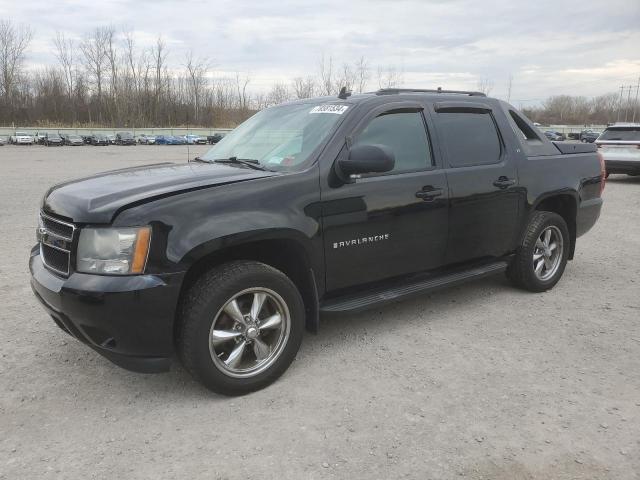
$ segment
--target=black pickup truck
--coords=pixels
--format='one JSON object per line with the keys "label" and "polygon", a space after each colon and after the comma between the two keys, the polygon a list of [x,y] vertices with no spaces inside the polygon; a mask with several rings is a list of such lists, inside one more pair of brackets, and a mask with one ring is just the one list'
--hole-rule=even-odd
{"label": "black pickup truck", "polygon": [[242,394],[268,385],[284,372],[295,357],[305,328],[317,332],[320,314],[355,311],[505,271],[516,286],[538,293],[556,285],[574,254],[577,238],[589,230],[599,217],[605,180],[603,162],[592,144],[551,142],[510,104],[474,92],[385,89],[374,93],[302,100],[263,110],[234,130],[203,156],[188,163],[167,163],[113,171],[54,186],[43,196],[37,242],[30,255],[31,284],[36,295],[59,327],[124,368],[140,372],[165,372],[175,351],[187,369],[207,387],[223,394]]}

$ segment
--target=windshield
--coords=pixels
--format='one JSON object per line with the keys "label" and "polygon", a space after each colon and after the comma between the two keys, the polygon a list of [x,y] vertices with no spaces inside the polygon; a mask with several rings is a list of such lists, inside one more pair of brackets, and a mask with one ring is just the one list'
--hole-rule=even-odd
{"label": "windshield", "polygon": [[607,128],[598,140],[608,140],[631,141],[640,141],[640,126],[638,127],[627,127]]}
{"label": "windshield", "polygon": [[274,170],[290,170],[306,161],[321,143],[326,140],[329,134],[338,123],[349,106],[343,105],[329,105],[296,104],[269,108],[258,113],[246,121],[223,138],[201,158],[205,160],[222,160],[232,158],[259,161],[264,167]]}

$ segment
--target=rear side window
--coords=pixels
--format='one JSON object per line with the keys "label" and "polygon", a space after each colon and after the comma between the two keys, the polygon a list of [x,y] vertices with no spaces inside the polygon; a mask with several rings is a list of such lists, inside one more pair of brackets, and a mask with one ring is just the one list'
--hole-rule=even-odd
{"label": "rear side window", "polygon": [[598,140],[623,141],[640,141],[640,127],[629,127],[625,128],[621,127],[614,127],[610,128],[607,128],[601,135]]}
{"label": "rear side window", "polygon": [[484,113],[440,112],[437,114],[438,128],[439,132],[446,149],[449,161],[450,167],[461,167],[494,164],[500,162],[501,150],[501,143],[491,114]]}
{"label": "rear side window", "polygon": [[373,144],[380,144],[389,147],[395,155],[395,168],[389,173],[399,173],[424,169],[432,165],[429,143],[421,111],[411,110],[397,110],[384,113],[374,118],[355,139],[354,144],[368,145]]}

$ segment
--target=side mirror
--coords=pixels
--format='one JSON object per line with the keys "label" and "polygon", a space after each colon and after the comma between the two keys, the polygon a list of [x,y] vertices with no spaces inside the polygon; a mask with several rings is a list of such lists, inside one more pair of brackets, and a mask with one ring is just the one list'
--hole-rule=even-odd
{"label": "side mirror", "polygon": [[357,145],[352,147],[349,151],[347,158],[339,159],[337,163],[339,174],[346,179],[362,174],[387,172],[393,170],[395,163],[395,156],[391,149],[383,145],[373,144],[368,145]]}

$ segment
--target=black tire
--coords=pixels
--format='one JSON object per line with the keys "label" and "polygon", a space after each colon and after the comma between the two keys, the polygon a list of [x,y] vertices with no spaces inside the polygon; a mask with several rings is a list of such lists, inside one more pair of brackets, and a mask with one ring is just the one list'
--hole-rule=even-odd
{"label": "black tire", "polygon": [[[571,245],[571,240],[568,228],[564,219],[556,213],[543,211],[536,211],[532,215],[525,232],[521,244],[516,251],[516,256],[507,270],[507,275],[514,285],[520,288],[534,292],[542,292],[553,288],[561,278],[566,266]],[[549,227],[555,227],[554,232],[559,232],[562,239],[562,252],[558,259],[559,262],[554,272],[549,278],[541,279],[536,273],[534,267],[534,252],[536,248],[536,243],[541,235]]]}
{"label": "black tire", "polygon": [[[177,334],[177,349],[184,367],[198,380],[211,390],[224,395],[242,395],[265,387],[273,382],[284,373],[296,356],[303,336],[305,313],[303,301],[297,288],[285,274],[265,264],[253,261],[235,261],[215,268],[202,275],[186,293],[179,307],[179,328]],[[286,305],[289,313],[289,335],[279,354],[268,368],[251,376],[238,378],[231,376],[216,364],[211,353],[209,339],[213,322],[227,302],[240,292],[250,288],[265,288],[277,293]]]}

